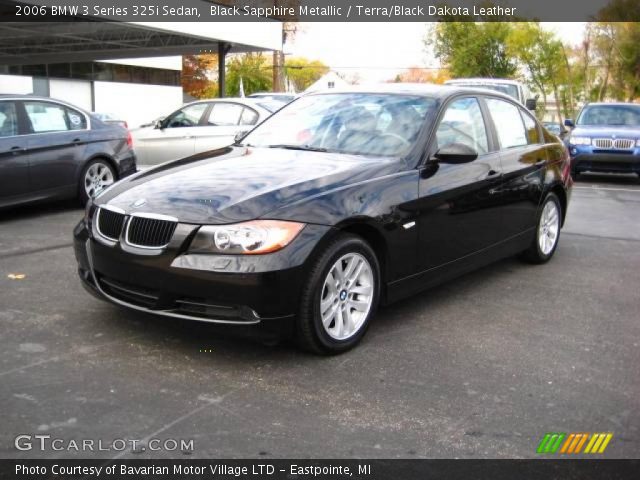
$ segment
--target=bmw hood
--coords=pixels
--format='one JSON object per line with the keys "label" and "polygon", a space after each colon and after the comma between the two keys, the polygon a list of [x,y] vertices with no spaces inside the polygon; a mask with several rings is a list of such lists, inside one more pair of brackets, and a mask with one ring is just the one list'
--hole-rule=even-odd
{"label": "bmw hood", "polygon": [[120,181],[100,195],[95,201],[96,205],[108,204],[123,209],[126,213],[141,212],[174,216],[182,223],[217,224],[230,223],[260,218],[282,207],[307,200],[349,185],[397,172],[405,164],[397,159],[329,153],[279,149],[244,147],[229,147],[163,164]]}
{"label": "bmw hood", "polygon": [[640,126],[616,126],[604,125],[600,126],[594,125],[577,125],[571,132],[571,136],[581,137],[606,138],[640,139]]}

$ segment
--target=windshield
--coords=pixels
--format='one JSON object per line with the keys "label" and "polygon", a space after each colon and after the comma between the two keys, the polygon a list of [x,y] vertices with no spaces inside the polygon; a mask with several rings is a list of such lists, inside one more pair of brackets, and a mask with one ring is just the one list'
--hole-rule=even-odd
{"label": "windshield", "polygon": [[640,106],[636,105],[594,105],[585,107],[581,113],[577,121],[577,125],[599,125],[622,126],[640,126]]}
{"label": "windshield", "polygon": [[243,140],[243,144],[258,147],[289,148],[366,155],[399,156],[408,153],[417,140],[418,134],[428,115],[433,115],[437,103],[435,99],[419,96],[388,94],[358,93],[312,95],[300,98],[276,113],[253,131]]}

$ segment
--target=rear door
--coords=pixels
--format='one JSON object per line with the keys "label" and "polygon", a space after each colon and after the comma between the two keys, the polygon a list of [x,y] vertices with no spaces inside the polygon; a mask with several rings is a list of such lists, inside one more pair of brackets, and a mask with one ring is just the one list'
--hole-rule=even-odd
{"label": "rear door", "polygon": [[19,134],[19,118],[17,106],[14,100],[0,101],[0,204],[10,203],[10,198],[20,196],[27,193],[29,189],[29,170],[28,161],[25,154],[26,148],[26,137]]}
{"label": "rear door", "polygon": [[208,114],[203,126],[198,132],[195,143],[195,153],[207,151],[227,146],[233,143],[235,135],[239,132],[244,132],[250,130],[258,121],[259,115],[254,109],[234,102],[214,102]]}
{"label": "rear door", "polygon": [[70,190],[76,187],[76,175],[78,166],[82,163],[89,138],[87,118],[84,114],[76,110],[57,103],[39,100],[26,100],[22,102],[30,133],[27,139],[27,150],[26,154],[29,164],[31,192],[43,192],[49,190],[66,188]]}
{"label": "rear door", "polygon": [[446,106],[429,149],[429,157],[446,144],[461,143],[471,147],[478,152],[478,158],[470,163],[460,164],[437,164],[429,160],[422,169],[419,184],[419,206],[420,214],[419,229],[422,271],[441,266],[477,252],[493,245],[501,240],[501,221],[499,191],[502,177],[500,157],[494,146],[490,130],[486,123],[486,115],[478,98],[474,96],[454,99]]}
{"label": "rear door", "polygon": [[541,130],[536,120],[523,108],[507,100],[496,98],[486,98],[486,105],[494,125],[500,149],[504,180],[501,188],[503,220],[503,228],[505,239],[515,236],[533,228],[544,181],[544,176],[547,163],[547,154]]}
{"label": "rear door", "polygon": [[145,128],[132,132],[134,150],[137,155],[140,164],[157,164],[193,155],[195,146],[195,139],[202,132],[204,119],[210,104],[206,102],[201,102],[185,106],[172,114],[163,121],[161,128]]}

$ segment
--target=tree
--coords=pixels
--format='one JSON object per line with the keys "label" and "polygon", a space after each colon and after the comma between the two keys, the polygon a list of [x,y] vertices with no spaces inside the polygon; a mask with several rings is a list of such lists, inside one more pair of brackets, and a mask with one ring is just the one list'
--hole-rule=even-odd
{"label": "tree", "polygon": [[312,84],[329,71],[329,67],[320,61],[316,60],[311,61],[302,57],[286,59],[285,66],[285,71],[287,76],[294,85],[297,92],[301,92],[307,89]]}
{"label": "tree", "polygon": [[183,91],[197,98],[209,98],[208,93],[216,83],[212,78],[217,76],[217,68],[218,56],[215,54],[202,54],[200,55],[186,55],[182,57],[182,72],[181,79]]}
{"label": "tree", "polygon": [[238,96],[240,92],[239,86],[241,77],[243,84],[245,95],[260,91],[271,91],[272,87],[272,67],[266,56],[261,53],[246,53],[235,55],[229,60],[227,65],[226,84],[226,95],[231,96]]}
{"label": "tree", "polygon": [[541,28],[539,22],[522,22],[515,25],[511,30],[506,41],[508,54],[519,61],[525,68],[531,82],[541,94],[545,105],[547,101],[547,90],[552,89],[558,110],[558,121],[562,122],[561,108],[563,104],[560,93],[561,88],[566,82],[567,76],[562,43],[556,39],[554,34]]}
{"label": "tree", "polygon": [[451,21],[438,23],[433,27],[425,40],[425,45],[433,50],[433,54],[447,67],[453,77],[482,77],[509,78],[514,76],[517,71],[516,62],[508,55],[506,47],[506,40],[513,27],[513,23],[505,22],[488,22],[484,23]]}

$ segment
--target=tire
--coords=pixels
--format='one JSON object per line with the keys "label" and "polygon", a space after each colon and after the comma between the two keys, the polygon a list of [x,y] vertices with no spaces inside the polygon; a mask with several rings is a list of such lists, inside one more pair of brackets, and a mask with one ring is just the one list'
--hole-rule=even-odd
{"label": "tire", "polygon": [[89,198],[94,198],[98,193],[112,184],[117,180],[116,172],[109,162],[105,159],[94,159],[88,163],[83,170],[80,177],[78,189],[78,195],[82,205],[86,204]]}
{"label": "tire", "polygon": [[562,208],[559,199],[555,193],[549,193],[542,204],[538,216],[536,227],[535,236],[529,248],[523,252],[522,258],[526,261],[535,264],[540,264],[548,262],[556,251],[560,236],[562,213]]}
{"label": "tire", "polygon": [[[304,349],[319,354],[329,355],[345,352],[360,342],[366,332],[378,306],[380,287],[380,268],[378,260],[372,248],[361,238],[354,235],[341,234],[317,255],[301,294],[300,309],[297,320],[296,339],[299,346]],[[340,278],[346,273],[347,277]]]}

